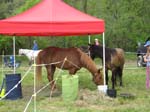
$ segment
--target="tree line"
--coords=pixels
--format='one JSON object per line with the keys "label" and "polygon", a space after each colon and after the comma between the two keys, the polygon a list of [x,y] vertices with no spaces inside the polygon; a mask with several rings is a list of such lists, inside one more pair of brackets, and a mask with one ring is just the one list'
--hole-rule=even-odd
{"label": "tree line", "polygon": [[[88,14],[104,20],[105,22],[105,38],[106,46],[109,47],[118,47],[122,48],[126,51],[136,51],[138,41],[139,42],[143,42],[147,39],[146,38],[150,36],[150,21],[149,23],[150,15],[150,10],[149,12],[150,6],[150,0],[64,0],[65,2],[79,10]],[[16,49],[23,48],[31,48],[33,43],[32,43],[34,39],[36,39],[41,49],[47,46],[52,46],[67,47],[78,46],[76,47],[87,45],[88,43],[88,36],[77,36],[63,37],[57,38],[49,36],[50,37],[37,37],[39,38],[33,37],[16,37]],[[17,0],[0,0],[0,8],[1,6],[0,15],[0,19],[3,19],[22,12],[26,10],[34,5],[40,1],[41,0],[29,0],[25,1]],[[4,36],[0,36],[0,53],[1,55],[3,50],[6,54],[11,53],[12,53],[12,38],[10,37]],[[102,43],[102,35],[93,35],[95,36],[91,36],[92,42],[96,38],[98,38]],[[10,50],[5,50],[5,49],[9,49]]]}

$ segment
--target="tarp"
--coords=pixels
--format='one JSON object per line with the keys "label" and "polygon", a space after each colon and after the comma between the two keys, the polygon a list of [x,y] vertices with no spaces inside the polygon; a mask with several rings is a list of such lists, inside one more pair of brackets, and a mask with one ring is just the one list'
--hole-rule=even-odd
{"label": "tarp", "polygon": [[24,12],[13,17],[8,18],[6,19],[0,20],[0,34],[5,35],[28,36],[60,36],[75,35],[100,34],[104,32],[105,28],[104,20],[96,18],[81,12],[67,4],[62,0],[41,0],[38,4],[34,6],[30,9]]}

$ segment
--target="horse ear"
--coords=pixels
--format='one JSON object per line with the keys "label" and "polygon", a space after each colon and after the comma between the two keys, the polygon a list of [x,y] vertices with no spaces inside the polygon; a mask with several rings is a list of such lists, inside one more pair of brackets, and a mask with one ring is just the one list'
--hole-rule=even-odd
{"label": "horse ear", "polygon": [[100,69],[98,69],[98,73],[100,73]]}

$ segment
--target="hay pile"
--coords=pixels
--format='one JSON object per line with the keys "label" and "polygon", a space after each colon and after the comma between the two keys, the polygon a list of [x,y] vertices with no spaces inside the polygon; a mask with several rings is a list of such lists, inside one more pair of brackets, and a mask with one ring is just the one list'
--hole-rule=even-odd
{"label": "hay pile", "polygon": [[86,89],[81,89],[79,92],[79,96],[77,102],[82,102],[80,101],[85,102],[90,104],[101,103],[99,102],[109,101],[113,101],[114,99],[109,97],[103,93],[98,91],[98,90],[93,91]]}

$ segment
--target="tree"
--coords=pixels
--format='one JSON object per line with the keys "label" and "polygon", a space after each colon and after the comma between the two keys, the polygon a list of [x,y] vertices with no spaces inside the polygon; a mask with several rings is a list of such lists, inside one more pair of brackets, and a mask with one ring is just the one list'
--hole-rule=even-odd
{"label": "tree", "polygon": [[[9,17],[13,15],[17,15],[15,14],[20,13],[23,11],[24,11],[30,7],[40,1],[38,0],[29,0],[25,2],[26,1],[20,0],[22,1],[18,0],[0,0],[1,4],[0,5],[1,8],[0,13],[0,19],[3,19]],[[6,54],[10,54],[14,53],[12,51],[13,46],[12,44],[13,42],[11,37],[5,36],[0,35],[0,54],[3,54],[3,52]],[[29,48],[29,44],[26,44],[28,43],[32,43],[27,41],[29,41],[29,39],[27,38],[17,38],[16,36],[16,49],[18,52],[18,49],[24,47],[22,46],[26,46],[26,48]],[[19,8],[22,6],[24,8]],[[24,43],[25,41],[26,43]]]}
{"label": "tree", "polygon": [[2,19],[6,18],[6,16],[5,12],[7,8],[7,5],[3,2],[1,2],[0,5],[1,8],[0,13],[0,19]]}
{"label": "tree", "polygon": [[[106,40],[107,46],[114,47],[120,47],[125,49],[126,50],[130,50],[134,51],[136,48],[137,43],[139,40],[143,40],[149,32],[148,29],[150,29],[150,21],[148,24],[147,19],[150,15],[148,9],[149,7],[148,2],[150,1],[144,0],[131,0],[133,1],[127,0],[107,0],[109,1],[105,1],[103,8],[103,17],[106,22]],[[147,23],[145,24],[144,24],[145,22]],[[145,12],[147,13],[144,13]]]}
{"label": "tree", "polygon": [[[150,24],[149,20],[150,16],[150,10],[149,12],[150,6],[150,0],[63,0],[68,4],[69,4],[75,8],[90,15],[94,16],[98,18],[102,18],[105,22],[105,36],[106,46],[111,47],[120,47],[127,51],[134,51],[136,50],[137,42],[142,41],[144,42],[147,37],[150,36]],[[0,19],[1,19],[15,15],[24,11],[31,7],[37,3],[42,0],[29,0],[25,1],[15,0],[5,0],[8,2],[4,3],[3,4],[4,0],[0,0],[1,4],[0,5],[1,8],[0,13]],[[37,42],[39,41],[40,48],[44,48],[48,45],[58,46],[61,47],[65,47],[78,46],[87,45],[88,41],[88,38],[80,38],[80,36],[71,36],[73,37],[69,37],[57,38],[57,39],[50,37],[45,39],[41,38],[36,38]],[[18,47],[30,48],[32,44],[32,42],[35,38],[30,38],[26,37],[28,38],[18,38],[16,39]],[[92,41],[96,38],[98,38],[102,40],[101,35],[95,35],[91,37]],[[72,38],[74,39],[69,39]]]}

